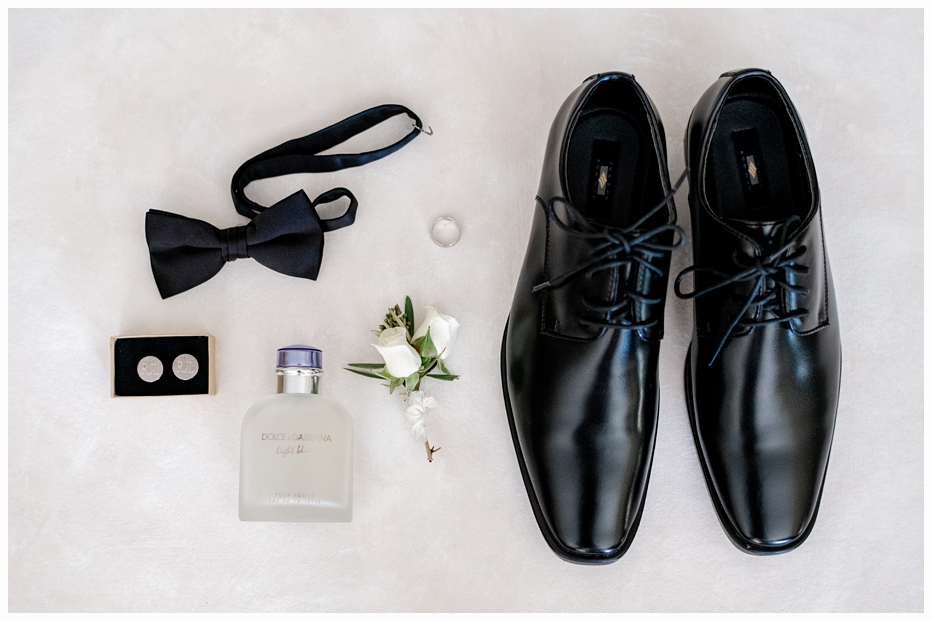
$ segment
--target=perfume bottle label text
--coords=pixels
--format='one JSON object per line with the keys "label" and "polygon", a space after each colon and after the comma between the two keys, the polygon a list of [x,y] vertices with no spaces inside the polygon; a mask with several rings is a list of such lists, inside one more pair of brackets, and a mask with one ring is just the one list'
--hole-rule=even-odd
{"label": "perfume bottle label text", "polygon": [[278,446],[276,449],[276,454],[284,457],[291,455],[309,454],[313,452],[313,449],[303,444],[302,445],[292,446]]}
{"label": "perfume bottle label text", "polygon": [[291,434],[281,433],[261,433],[261,441],[305,441],[332,442],[331,436],[327,434],[295,433]]}
{"label": "perfume bottle label text", "polygon": [[301,493],[279,492],[274,492],[274,498],[267,499],[268,504],[296,504],[313,505],[321,503],[321,499],[317,498],[314,493]]}

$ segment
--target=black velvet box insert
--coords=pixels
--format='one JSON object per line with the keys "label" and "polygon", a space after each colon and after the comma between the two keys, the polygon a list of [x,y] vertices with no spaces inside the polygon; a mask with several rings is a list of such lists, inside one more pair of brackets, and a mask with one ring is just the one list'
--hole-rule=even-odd
{"label": "black velvet box insert", "polygon": [[111,337],[111,397],[147,396],[215,395],[214,338],[209,335],[161,335],[157,336],[131,336]]}

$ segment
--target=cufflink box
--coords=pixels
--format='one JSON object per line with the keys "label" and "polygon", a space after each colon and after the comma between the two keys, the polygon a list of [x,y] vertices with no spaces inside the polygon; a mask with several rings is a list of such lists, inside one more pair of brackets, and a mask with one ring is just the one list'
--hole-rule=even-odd
{"label": "cufflink box", "polygon": [[215,395],[214,337],[209,335],[160,335],[156,336],[129,336],[111,337],[111,397],[207,395]]}

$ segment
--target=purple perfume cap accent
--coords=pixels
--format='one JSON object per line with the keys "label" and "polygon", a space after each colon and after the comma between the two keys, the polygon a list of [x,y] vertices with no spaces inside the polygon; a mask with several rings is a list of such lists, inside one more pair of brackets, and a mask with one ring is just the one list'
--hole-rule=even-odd
{"label": "purple perfume cap accent", "polygon": [[302,367],[322,369],[322,350],[313,347],[304,345],[294,345],[278,349],[277,354],[277,368],[294,367]]}

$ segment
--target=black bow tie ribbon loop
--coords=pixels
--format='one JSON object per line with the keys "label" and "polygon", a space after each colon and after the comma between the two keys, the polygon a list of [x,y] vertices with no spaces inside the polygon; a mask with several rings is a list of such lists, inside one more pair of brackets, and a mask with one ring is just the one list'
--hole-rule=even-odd
{"label": "black bow tie ribbon loop", "polygon": [[[419,118],[407,108],[399,105],[382,105],[362,112],[316,133],[284,143],[247,161],[234,174],[231,191],[236,211],[252,220],[247,224],[221,230],[206,222],[155,209],[147,213],[145,226],[152,270],[159,292],[164,299],[193,288],[215,276],[226,262],[249,257],[273,270],[286,275],[316,280],[322,260],[325,232],[352,225],[355,219],[358,203],[353,194],[345,188],[334,188],[311,201],[302,189],[268,208],[255,203],[245,196],[244,189],[251,181],[295,173],[330,172],[369,163],[397,151],[419,134],[422,126]],[[322,155],[318,154],[398,114],[407,114],[414,122],[414,129],[399,141],[387,147],[366,153]],[[346,197],[350,205],[341,216],[326,220],[320,219],[315,207]]]}

